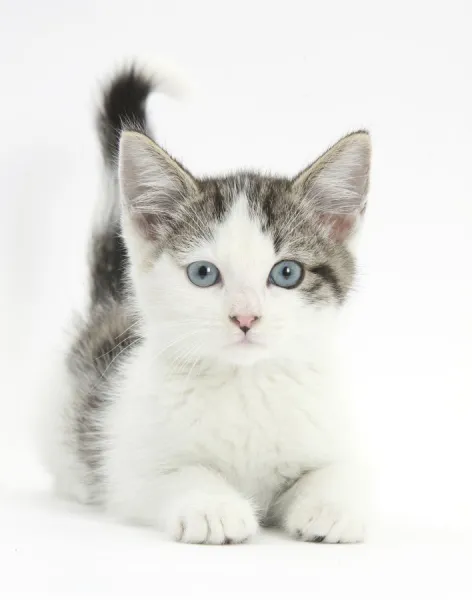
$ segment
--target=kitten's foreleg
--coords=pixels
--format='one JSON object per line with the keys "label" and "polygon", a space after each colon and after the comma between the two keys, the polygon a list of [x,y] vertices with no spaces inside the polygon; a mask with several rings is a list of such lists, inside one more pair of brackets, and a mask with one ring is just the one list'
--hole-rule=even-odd
{"label": "kitten's foreleg", "polygon": [[332,543],[352,543],[364,541],[365,484],[352,467],[336,464],[306,473],[287,491],[278,498],[273,507],[273,518],[289,533],[293,536],[306,541]]}
{"label": "kitten's foreleg", "polygon": [[121,506],[120,512],[125,512],[128,517],[135,517],[166,532],[176,540],[188,543],[218,544],[243,542],[257,531],[258,523],[250,502],[241,495],[218,474],[210,469],[200,466],[188,466],[158,475],[140,485],[139,500],[136,495],[127,501],[125,506]]}

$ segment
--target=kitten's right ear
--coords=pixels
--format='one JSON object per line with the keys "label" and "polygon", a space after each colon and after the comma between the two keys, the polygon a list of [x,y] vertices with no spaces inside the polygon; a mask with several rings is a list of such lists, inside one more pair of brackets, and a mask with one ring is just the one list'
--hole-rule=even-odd
{"label": "kitten's right ear", "polygon": [[154,242],[169,230],[169,226],[185,198],[198,192],[197,185],[192,176],[188,173],[162,149],[149,138],[143,134],[131,131],[125,131],[121,136],[119,152],[119,179],[125,211],[142,236]]}

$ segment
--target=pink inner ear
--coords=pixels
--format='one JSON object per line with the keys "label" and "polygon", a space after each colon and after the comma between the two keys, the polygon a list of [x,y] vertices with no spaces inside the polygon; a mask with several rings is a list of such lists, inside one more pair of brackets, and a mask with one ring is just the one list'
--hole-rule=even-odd
{"label": "pink inner ear", "polygon": [[344,242],[352,232],[356,224],[358,214],[320,214],[319,217],[320,221],[329,232],[330,237],[339,242]]}

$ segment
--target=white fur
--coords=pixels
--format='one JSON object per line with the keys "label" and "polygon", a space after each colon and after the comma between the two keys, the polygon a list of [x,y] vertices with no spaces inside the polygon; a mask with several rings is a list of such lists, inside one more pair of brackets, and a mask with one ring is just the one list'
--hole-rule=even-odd
{"label": "white fur", "polygon": [[[354,542],[363,539],[361,479],[349,465],[353,462],[353,450],[335,348],[337,308],[308,306],[298,293],[266,285],[271,266],[283,257],[276,256],[271,241],[249,215],[246,196],[240,196],[227,219],[216,231],[213,239],[176,261],[164,252],[150,267],[140,254],[142,246],[131,239],[140,235],[130,222],[124,224],[131,255],[133,281],[143,318],[146,341],[128,356],[111,390],[112,399],[102,425],[106,436],[102,476],[106,483],[103,501],[109,511],[121,517],[155,526],[180,541],[216,543],[244,540],[256,532],[258,522],[276,522],[305,540],[327,535],[326,542]],[[64,452],[64,441],[55,438],[51,466],[62,488],[69,486],[68,493],[81,497],[80,470],[70,468],[70,454]],[[190,284],[184,266],[195,260],[211,260],[221,271],[225,285],[203,289]],[[235,313],[261,316],[248,336],[258,345],[236,344],[245,336],[228,318]],[[70,402],[65,384],[63,402]]]}

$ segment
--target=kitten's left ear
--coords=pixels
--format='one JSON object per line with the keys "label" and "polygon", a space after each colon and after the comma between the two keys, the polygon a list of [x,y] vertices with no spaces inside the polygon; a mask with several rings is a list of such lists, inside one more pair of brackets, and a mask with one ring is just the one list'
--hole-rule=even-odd
{"label": "kitten's left ear", "polygon": [[371,148],[370,137],[366,131],[360,131],[344,137],[320,157],[315,163],[311,165],[295,178],[293,182],[293,191],[300,200],[314,215],[322,224],[327,226],[330,234],[336,241],[345,241],[354,233],[366,207],[366,196],[368,189]]}

